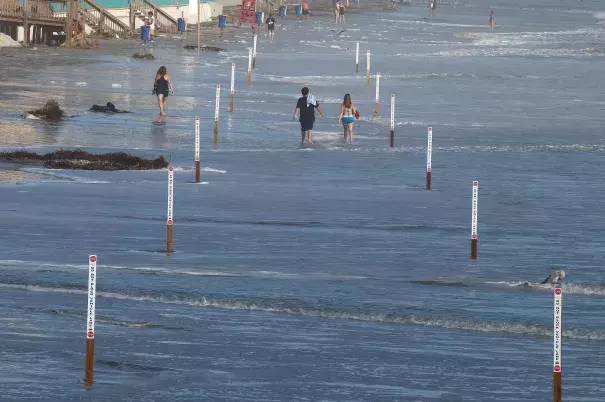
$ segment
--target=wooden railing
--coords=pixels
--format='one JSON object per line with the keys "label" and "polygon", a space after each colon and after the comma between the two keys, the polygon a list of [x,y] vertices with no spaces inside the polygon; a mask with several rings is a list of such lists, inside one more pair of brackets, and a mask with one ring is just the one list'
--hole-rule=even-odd
{"label": "wooden railing", "polygon": [[144,22],[151,11],[153,13],[155,26],[157,32],[174,33],[178,33],[178,24],[176,19],[166,12],[154,4],[147,0],[131,0],[130,3],[136,17]]}
{"label": "wooden railing", "polygon": [[95,3],[91,0],[80,0],[80,13],[89,27],[99,34],[104,34],[113,36],[124,37],[129,36],[129,27],[127,25]]}
{"label": "wooden railing", "polygon": [[57,26],[63,24],[66,18],[57,16],[51,5],[48,1],[27,1],[27,8],[18,3],[11,3],[4,1],[0,1],[0,16],[9,18],[20,19],[27,19],[33,22],[39,21],[50,22],[57,22]]}

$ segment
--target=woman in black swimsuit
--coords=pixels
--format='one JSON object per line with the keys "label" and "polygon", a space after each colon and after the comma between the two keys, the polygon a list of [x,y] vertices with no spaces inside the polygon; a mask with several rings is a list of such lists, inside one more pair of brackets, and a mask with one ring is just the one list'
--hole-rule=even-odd
{"label": "woman in black swimsuit", "polygon": [[166,108],[167,102],[167,98],[170,92],[174,95],[174,89],[170,78],[165,67],[161,66],[157,73],[155,78],[154,85],[153,94],[157,95],[158,102],[160,109],[160,115],[164,116]]}

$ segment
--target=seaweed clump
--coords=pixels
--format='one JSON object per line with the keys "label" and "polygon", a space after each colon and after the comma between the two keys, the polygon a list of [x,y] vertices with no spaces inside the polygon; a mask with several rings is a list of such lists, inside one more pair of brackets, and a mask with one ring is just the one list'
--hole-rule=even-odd
{"label": "seaweed clump", "polygon": [[64,111],[60,108],[58,102],[54,100],[49,100],[43,107],[35,110],[27,111],[26,113],[45,120],[55,122],[62,120],[65,115]]}
{"label": "seaweed clump", "polygon": [[60,150],[42,155],[24,151],[7,152],[0,153],[0,161],[8,162],[29,163],[42,163],[46,168],[57,169],[84,170],[99,170],[104,171],[127,170],[154,170],[166,168],[169,164],[162,155],[154,159],[144,158],[128,154],[123,152],[100,154],[92,154],[86,151],[80,150]]}
{"label": "seaweed clump", "polygon": [[[200,51],[208,51],[221,52],[227,50],[225,49],[213,46],[200,46]],[[189,50],[197,50],[197,45],[184,45],[183,48]]]}
{"label": "seaweed clump", "polygon": [[138,52],[133,55],[133,58],[137,59],[148,60],[155,60],[155,59],[154,55],[149,53],[144,53]]}

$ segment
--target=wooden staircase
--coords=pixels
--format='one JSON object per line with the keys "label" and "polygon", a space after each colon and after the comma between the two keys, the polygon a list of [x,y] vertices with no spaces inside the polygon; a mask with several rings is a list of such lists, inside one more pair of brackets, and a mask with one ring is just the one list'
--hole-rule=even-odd
{"label": "wooden staircase", "polygon": [[145,22],[145,20],[151,11],[153,13],[156,33],[159,32],[175,34],[178,33],[178,23],[176,19],[148,0],[131,0],[130,2],[131,10],[133,17],[131,17],[131,29],[135,29],[139,27],[134,27],[134,17],[139,19]]}
{"label": "wooden staircase", "polygon": [[128,37],[131,35],[129,26],[118,19],[91,0],[80,0],[80,5],[79,12],[85,22],[92,30],[100,35],[122,38]]}

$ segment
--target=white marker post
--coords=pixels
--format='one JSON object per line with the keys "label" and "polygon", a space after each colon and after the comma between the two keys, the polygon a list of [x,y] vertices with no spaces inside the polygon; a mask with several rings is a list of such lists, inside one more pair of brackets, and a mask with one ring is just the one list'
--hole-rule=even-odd
{"label": "white marker post", "polygon": [[200,117],[196,115],[195,120],[195,149],[194,153],[195,171],[195,183],[200,183]]}
{"label": "white marker post", "polygon": [[220,97],[220,85],[217,85],[216,88],[215,108],[214,125],[214,144],[218,144],[218,131],[219,119]]}
{"label": "white marker post", "polygon": [[391,96],[390,123],[390,128],[389,139],[390,148],[393,148],[394,146],[395,123],[395,94],[392,94]]}
{"label": "white marker post", "polygon": [[257,35],[255,32],[253,39],[253,47],[252,64],[252,68],[254,69],[256,68],[256,64],[257,46]]}
{"label": "white marker post", "polygon": [[562,402],[562,386],[561,382],[562,372],[562,347],[561,343],[562,337],[562,289],[558,287],[554,289],[554,325],[553,332],[554,344],[553,367],[553,402]]}
{"label": "white marker post", "polygon": [[95,319],[96,297],[96,275],[97,255],[89,255],[88,293],[87,323],[86,338],[86,350],[85,373],[85,384],[89,386],[93,385],[94,365],[94,329]]}
{"label": "white marker post", "polygon": [[171,254],[173,251],[173,205],[174,199],[173,195],[174,179],[174,170],[172,166],[169,166],[168,171],[168,182],[167,215],[167,254]]}
{"label": "white marker post", "polygon": [[251,84],[252,74],[252,48],[249,48],[248,67],[248,86],[252,85]]}
{"label": "white marker post", "polygon": [[427,138],[428,136],[427,147],[427,157],[426,180],[426,189],[429,190],[431,189],[431,175],[432,167],[431,169],[432,159],[432,139],[433,135],[432,131],[432,127],[428,127],[428,133]]}
{"label": "white marker post", "polygon": [[356,66],[355,69],[357,75],[359,72],[359,42],[356,42],[356,47],[355,60],[355,64]]}
{"label": "white marker post", "polygon": [[231,76],[230,96],[230,112],[234,112],[234,105],[235,85],[235,63],[232,63]]}
{"label": "white marker post", "polygon": [[370,50],[367,50],[366,59],[366,75],[368,86],[370,82],[371,66],[371,55]]}
{"label": "white marker post", "polygon": [[375,98],[375,115],[379,117],[379,112],[380,92],[380,75],[378,72],[376,75],[376,79]]}
{"label": "white marker post", "polygon": [[471,259],[477,259],[477,244],[478,240],[477,233],[477,226],[478,224],[477,219],[478,199],[479,181],[473,181],[472,202],[472,223],[471,246]]}

